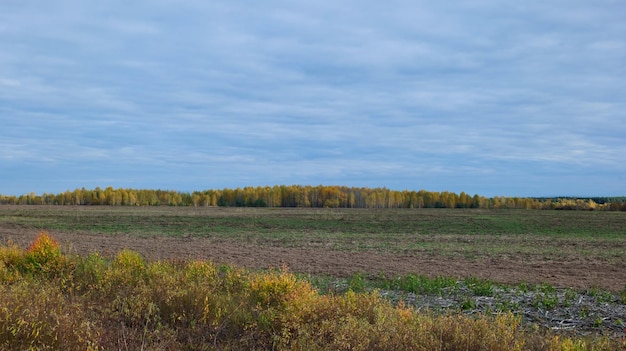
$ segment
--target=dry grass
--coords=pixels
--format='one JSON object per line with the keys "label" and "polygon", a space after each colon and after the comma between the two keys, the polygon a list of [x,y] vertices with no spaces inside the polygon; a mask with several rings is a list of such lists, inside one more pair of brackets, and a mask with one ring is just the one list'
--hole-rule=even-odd
{"label": "dry grass", "polygon": [[592,339],[568,338],[526,330],[520,327],[520,319],[512,314],[491,316],[434,315],[418,312],[401,304],[395,306],[380,298],[378,294],[349,292],[343,295],[321,295],[308,283],[283,270],[255,273],[236,268],[199,261],[174,261],[146,262],[137,253],[125,250],[112,259],[105,259],[97,254],[81,257],[58,254],[58,244],[44,232],[29,250],[22,251],[13,246],[0,247],[0,348],[8,350],[38,349],[91,350],[243,350],[547,350],[614,350],[624,346],[620,341],[597,337]]}

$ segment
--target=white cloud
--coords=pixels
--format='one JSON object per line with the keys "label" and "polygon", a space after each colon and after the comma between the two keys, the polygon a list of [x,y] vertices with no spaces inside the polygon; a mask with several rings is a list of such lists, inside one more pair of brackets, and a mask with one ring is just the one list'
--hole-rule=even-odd
{"label": "white cloud", "polygon": [[[145,2],[88,4],[72,1],[38,4],[9,1],[0,15],[0,143],[0,158],[16,166],[39,161],[85,172],[111,172],[97,179],[114,179],[121,185],[131,165],[141,165],[154,184],[168,184],[202,188],[202,177],[193,174],[211,174],[217,185],[243,181],[251,185],[274,183],[360,182],[379,186],[412,187],[420,179],[436,188],[449,188],[455,174],[468,174],[463,184],[484,190],[494,173],[525,174],[527,179],[566,168],[581,173],[602,168],[610,178],[625,170],[621,159],[626,152],[625,45],[626,27],[619,16],[621,4],[614,2],[501,3],[485,0],[465,4],[397,1],[387,3],[274,1],[267,3]],[[607,180],[606,193],[626,192]],[[571,180],[571,193],[589,185]],[[45,183],[52,180],[33,178],[32,182]],[[92,169],[94,159],[102,166]]]}

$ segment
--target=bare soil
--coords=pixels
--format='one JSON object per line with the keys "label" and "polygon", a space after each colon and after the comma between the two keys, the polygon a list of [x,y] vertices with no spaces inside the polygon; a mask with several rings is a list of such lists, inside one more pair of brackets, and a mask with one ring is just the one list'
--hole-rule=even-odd
{"label": "bare soil", "polygon": [[[453,255],[437,255],[430,252],[409,252],[353,251],[337,250],[321,247],[290,247],[263,245],[219,238],[153,236],[135,236],[119,234],[70,233],[62,231],[50,231],[67,253],[84,254],[96,252],[106,255],[113,255],[125,248],[137,251],[149,260],[172,259],[199,259],[257,269],[286,266],[289,270],[295,272],[338,277],[347,277],[355,273],[375,275],[382,273],[387,277],[412,273],[430,276],[477,277],[504,283],[548,283],[556,287],[582,289],[595,287],[613,291],[623,290],[626,282],[626,265],[619,262],[581,257],[551,257],[539,258],[535,255],[520,254],[491,257],[466,258]],[[4,225],[0,227],[0,243],[14,242],[21,247],[27,247],[39,233],[31,228]]]}

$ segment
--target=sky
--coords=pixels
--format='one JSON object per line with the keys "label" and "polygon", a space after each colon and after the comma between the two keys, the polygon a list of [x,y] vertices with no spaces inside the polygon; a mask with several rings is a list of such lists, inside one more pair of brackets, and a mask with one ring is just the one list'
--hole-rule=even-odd
{"label": "sky", "polygon": [[2,0],[0,7],[0,194],[55,193],[78,188],[115,187],[187,191],[271,185],[328,185],[459,192],[489,196],[626,196],[626,3],[620,0],[478,1],[389,0],[247,1],[164,0],[54,1]]}

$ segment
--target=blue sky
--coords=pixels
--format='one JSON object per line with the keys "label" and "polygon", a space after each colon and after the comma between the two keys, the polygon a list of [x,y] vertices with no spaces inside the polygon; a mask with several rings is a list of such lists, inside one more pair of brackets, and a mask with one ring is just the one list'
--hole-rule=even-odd
{"label": "blue sky", "polygon": [[626,195],[626,4],[622,1],[395,1],[249,1],[151,0],[91,2],[65,0],[53,1],[3,0],[0,9],[0,193],[16,195],[99,187],[162,188],[182,191],[280,184],[325,184],[476,193],[487,196]]}

